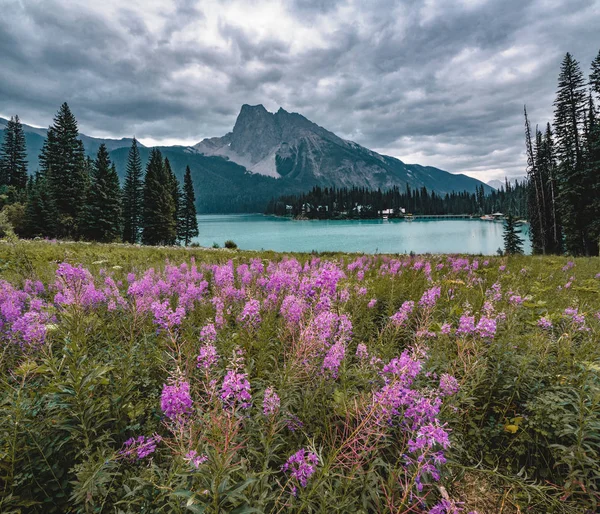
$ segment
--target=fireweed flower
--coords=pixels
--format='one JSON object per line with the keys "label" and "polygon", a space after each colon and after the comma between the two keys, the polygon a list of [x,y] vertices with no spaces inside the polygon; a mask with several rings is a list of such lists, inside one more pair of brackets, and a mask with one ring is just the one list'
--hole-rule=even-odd
{"label": "fireweed flower", "polygon": [[369,356],[367,347],[364,343],[360,343],[357,345],[356,356],[362,361],[368,359]]}
{"label": "fireweed flower", "polygon": [[250,299],[245,304],[242,312],[238,318],[238,321],[242,322],[247,328],[257,328],[261,321],[260,310],[260,301],[255,299]]}
{"label": "fireweed flower", "polygon": [[434,307],[441,294],[441,286],[434,286],[424,292],[419,302],[419,307],[426,308],[430,309]]}
{"label": "fireweed flower", "polygon": [[322,372],[327,373],[333,378],[337,378],[340,366],[344,358],[345,354],[345,346],[340,340],[330,347],[325,356],[322,367]]}
{"label": "fireweed flower", "polygon": [[584,314],[579,314],[578,309],[576,308],[566,308],[563,315],[570,317],[572,321],[574,328],[579,331],[589,331],[590,329],[585,326],[585,318]]}
{"label": "fireweed flower", "polygon": [[523,303],[523,298],[519,295],[511,295],[509,298],[509,303],[516,306],[517,305],[519,305]]}
{"label": "fireweed flower", "polygon": [[284,318],[288,326],[291,327],[295,326],[301,321],[308,306],[306,301],[302,298],[297,297],[294,295],[287,295],[281,304],[280,313]]}
{"label": "fireweed flower", "polygon": [[[302,448],[288,458],[287,462],[281,467],[282,471],[288,472],[291,478],[296,480],[301,487],[307,487],[308,479],[315,473],[319,460],[317,455]],[[295,496],[297,490],[295,486],[293,486],[292,491]]]}
{"label": "fireweed flower", "polygon": [[370,309],[374,308],[377,302],[377,299],[373,298],[368,302],[367,307]]}
{"label": "fireweed flower", "polygon": [[395,314],[390,317],[392,324],[397,327],[401,327],[408,319],[409,316],[412,312],[414,308],[414,301],[405,301],[400,308]]}
{"label": "fireweed flower", "polygon": [[475,329],[479,336],[485,339],[491,339],[495,336],[496,330],[496,320],[482,315]]}
{"label": "fireweed flower", "polygon": [[217,336],[217,332],[214,324],[210,323],[201,328],[200,335],[200,340],[204,343],[212,343],[216,342]]}
{"label": "fireweed flower", "polygon": [[222,384],[220,396],[224,406],[224,408],[234,409],[237,407],[244,409],[249,408],[251,404],[250,384],[246,373],[239,373],[233,369],[227,370],[227,373]]}
{"label": "fireweed flower", "polygon": [[441,326],[441,330],[440,330],[442,334],[447,335],[451,333],[451,329],[452,329],[451,325],[449,323],[445,323]]}
{"label": "fireweed flower", "polygon": [[161,408],[167,418],[179,421],[183,421],[187,415],[191,413],[193,401],[190,395],[190,387],[188,382],[183,381],[170,385],[164,385],[161,396]]}
{"label": "fireweed flower", "polygon": [[268,417],[272,416],[278,412],[280,407],[280,399],[272,387],[268,387],[264,392],[263,405],[263,414]]}
{"label": "fireweed flower", "polygon": [[552,329],[553,325],[551,321],[547,318],[543,317],[538,320],[537,325],[539,327],[543,329],[549,330]]}
{"label": "fireweed flower", "polygon": [[458,382],[455,377],[448,374],[442,374],[440,378],[439,388],[443,396],[450,396],[455,394],[459,390],[459,386]]}
{"label": "fireweed flower", "polygon": [[190,463],[193,467],[197,469],[200,465],[204,463],[208,460],[208,456],[204,454],[200,456],[196,450],[190,450],[183,458]]}
{"label": "fireweed flower", "polygon": [[152,303],[151,307],[154,317],[154,323],[165,330],[170,330],[180,325],[185,315],[185,310],[183,307],[179,307],[174,311],[170,308],[168,300],[161,302],[156,301]]}
{"label": "fireweed flower", "polygon": [[475,332],[475,324],[474,320],[475,320],[474,316],[470,316],[467,314],[463,314],[459,321],[459,325],[456,331],[456,335],[469,335]]}
{"label": "fireweed flower", "polygon": [[150,437],[140,436],[136,438],[131,438],[125,441],[123,448],[118,453],[120,457],[132,459],[136,458],[139,460],[143,459],[155,452],[157,446],[162,440],[161,435],[156,434]]}
{"label": "fireweed flower", "polygon": [[200,348],[199,353],[197,357],[197,367],[202,368],[206,370],[210,370],[218,361],[218,356],[217,351],[214,345],[210,344],[205,344]]}

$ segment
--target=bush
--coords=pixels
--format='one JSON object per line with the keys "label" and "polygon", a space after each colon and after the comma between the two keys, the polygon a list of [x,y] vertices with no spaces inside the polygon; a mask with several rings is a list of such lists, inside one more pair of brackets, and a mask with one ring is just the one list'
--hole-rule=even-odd
{"label": "bush", "polygon": [[13,228],[16,234],[22,237],[25,233],[26,227],[25,210],[25,206],[20,203],[16,203],[7,205],[3,208],[2,212],[4,212],[7,220]]}
{"label": "bush", "polygon": [[5,207],[0,213],[0,238],[4,238],[14,236],[14,232],[13,227],[9,220]]}
{"label": "bush", "polygon": [[228,249],[236,249],[238,248],[237,244],[233,241],[232,240],[228,240],[224,242],[224,247]]}

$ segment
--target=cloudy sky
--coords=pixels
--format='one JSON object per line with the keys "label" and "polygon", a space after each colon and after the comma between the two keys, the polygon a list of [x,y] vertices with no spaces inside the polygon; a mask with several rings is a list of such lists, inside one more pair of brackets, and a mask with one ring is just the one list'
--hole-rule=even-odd
{"label": "cloudy sky", "polygon": [[579,60],[585,72],[600,48],[600,0],[128,0],[0,0],[0,117],[18,113],[24,123],[47,127],[62,101],[68,101],[85,134],[106,137],[136,136],[146,144],[193,144],[205,137],[222,135],[231,130],[242,103],[261,104],[273,111],[281,107],[300,113],[341,136],[408,162],[432,165],[486,180],[524,174],[522,107],[526,102],[533,124],[550,121],[560,61],[567,50]]}

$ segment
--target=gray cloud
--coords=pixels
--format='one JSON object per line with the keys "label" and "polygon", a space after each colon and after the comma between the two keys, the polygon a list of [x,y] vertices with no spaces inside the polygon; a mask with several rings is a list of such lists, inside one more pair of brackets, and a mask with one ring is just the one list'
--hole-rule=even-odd
{"label": "gray cloud", "polygon": [[26,123],[46,126],[62,102],[68,101],[79,121],[82,133],[118,137],[134,135],[149,142],[193,142],[230,131],[241,103],[263,103],[270,111],[280,107],[303,114],[315,122],[358,143],[405,160],[470,174],[485,180],[524,173],[522,107],[526,102],[533,122],[543,125],[552,118],[552,105],[560,61],[568,50],[580,61],[585,72],[598,50],[597,28],[600,21],[599,0],[403,0],[295,0],[287,2],[247,0],[145,0],[131,1],[125,9],[121,1],[75,2],[64,0],[0,0],[0,114],[19,114]]}

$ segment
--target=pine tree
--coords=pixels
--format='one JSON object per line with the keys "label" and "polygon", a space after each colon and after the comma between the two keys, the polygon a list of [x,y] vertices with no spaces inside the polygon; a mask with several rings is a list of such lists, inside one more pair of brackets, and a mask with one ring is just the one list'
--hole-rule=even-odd
{"label": "pine tree", "polygon": [[30,178],[28,186],[27,199],[25,207],[25,232],[28,237],[55,237],[57,232],[57,211],[44,174],[37,172],[34,178]]}
{"label": "pine tree", "polygon": [[197,220],[195,202],[195,194],[191,176],[191,172],[188,165],[185,170],[183,192],[180,213],[180,217],[178,238],[186,246],[190,245],[191,239],[199,235]]}
{"label": "pine tree", "polygon": [[55,116],[53,125],[49,128],[40,157],[41,170],[44,174],[58,213],[58,237],[73,237],[78,235],[78,225],[85,201],[87,181],[83,143],[78,138],[77,121],[65,102]]}
{"label": "pine tree", "polygon": [[578,63],[568,52],[561,65],[557,95],[555,103],[555,118],[554,122],[556,141],[556,152],[559,159],[557,174],[559,189],[559,199],[567,250],[571,253],[577,255],[585,253],[587,245],[585,225],[581,215],[583,206],[589,201],[585,190],[584,153],[582,142],[582,129],[584,124],[586,96],[584,79]]}
{"label": "pine tree", "polygon": [[170,178],[165,168],[160,151],[155,148],[151,152],[147,166],[143,192],[143,209],[142,242],[147,245],[169,245],[176,239],[177,228],[174,216],[175,210]]}
{"label": "pine tree", "polygon": [[89,240],[103,242],[111,242],[117,240],[121,234],[121,194],[118,177],[115,169],[111,162],[105,145],[101,143],[95,162],[85,206],[81,218],[81,232],[83,237]]}
{"label": "pine tree", "polygon": [[129,152],[126,173],[123,196],[123,216],[124,220],[123,241],[130,243],[138,243],[141,233],[141,228],[143,204],[143,173],[141,159],[136,139],[134,138]]}
{"label": "pine tree", "polygon": [[523,254],[522,242],[515,228],[514,219],[513,215],[509,214],[507,218],[505,223],[503,239],[504,239],[504,252],[509,255],[519,254]]}
{"label": "pine tree", "polygon": [[0,147],[0,185],[6,185],[14,187],[18,192],[23,192],[26,188],[28,177],[26,153],[26,142],[24,132],[18,116],[13,116],[8,122],[5,131],[3,144]]}
{"label": "pine tree", "polygon": [[[174,221],[178,232],[179,230],[178,226],[180,222],[180,210],[181,198],[182,194],[179,182],[172,170],[168,158],[165,158],[164,163],[165,171],[169,178],[170,189],[173,200],[174,206]],[[177,243],[177,235],[175,235],[174,239],[168,243],[173,245]]]}

